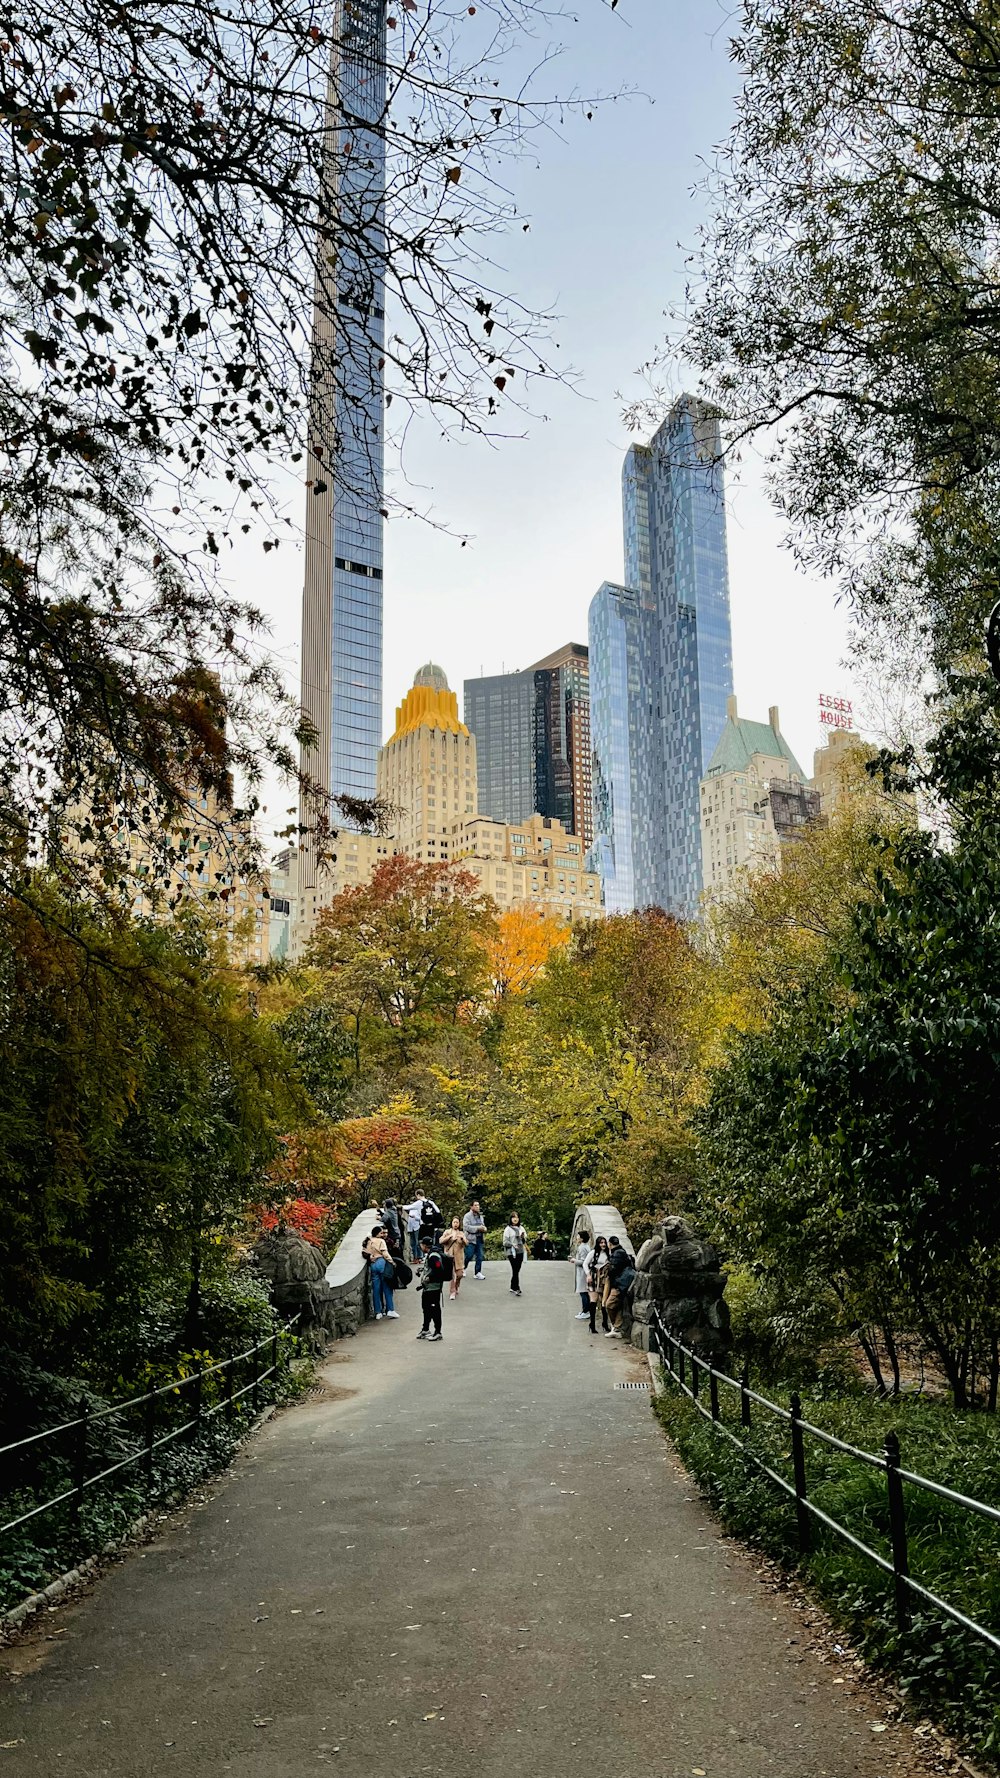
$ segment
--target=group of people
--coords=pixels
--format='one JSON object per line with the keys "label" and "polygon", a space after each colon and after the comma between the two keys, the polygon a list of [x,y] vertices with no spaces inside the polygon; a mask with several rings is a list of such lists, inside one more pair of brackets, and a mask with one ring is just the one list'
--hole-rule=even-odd
{"label": "group of people", "polygon": [[603,1334],[608,1338],[620,1338],[623,1312],[636,1276],[633,1258],[617,1236],[591,1235],[583,1230],[574,1258],[575,1268],[575,1283],[581,1306],[576,1319],[589,1321],[589,1333],[597,1335],[596,1316],[600,1309]]}
{"label": "group of people", "polygon": [[[486,1226],[479,1202],[475,1200],[463,1217],[453,1216],[447,1228],[437,1203],[425,1195],[401,1207],[390,1197],[381,1206],[372,1204],[374,1225],[361,1247],[369,1267],[375,1321],[400,1319],[394,1303],[394,1287],[408,1285],[415,1276],[404,1255],[404,1233],[408,1240],[410,1260],[417,1264],[416,1277],[421,1296],[422,1328],[417,1338],[437,1341],[443,1338],[441,1306],[445,1285],[451,1301],[457,1300],[467,1268],[472,1267],[474,1280],[482,1282]],[[510,1267],[510,1294],[521,1297],[520,1273],[528,1248],[528,1234],[514,1210],[502,1234],[503,1250]],[[543,1229],[530,1249],[535,1259],[555,1258],[555,1245]]]}

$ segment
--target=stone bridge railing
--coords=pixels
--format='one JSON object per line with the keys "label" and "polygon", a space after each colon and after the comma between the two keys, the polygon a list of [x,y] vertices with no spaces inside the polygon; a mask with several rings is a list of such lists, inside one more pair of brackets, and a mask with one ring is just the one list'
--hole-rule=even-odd
{"label": "stone bridge railing", "polygon": [[656,1231],[637,1251],[619,1211],[612,1205],[581,1205],[576,1212],[570,1243],[570,1258],[585,1231],[590,1237],[615,1235],[635,1258],[637,1274],[631,1300],[630,1335],[633,1344],[647,1351],[654,1349],[652,1326],[654,1315],[703,1356],[714,1359],[723,1356],[729,1345],[729,1311],[724,1299],[726,1277],[713,1244],[699,1238],[684,1217],[667,1216]]}
{"label": "stone bridge railing", "polygon": [[325,1279],[330,1291],[330,1304],[337,1337],[355,1333],[358,1327],[371,1313],[370,1292],[366,1264],[361,1251],[363,1241],[370,1234],[376,1218],[370,1206],[356,1217],[342,1238],[326,1269]]}

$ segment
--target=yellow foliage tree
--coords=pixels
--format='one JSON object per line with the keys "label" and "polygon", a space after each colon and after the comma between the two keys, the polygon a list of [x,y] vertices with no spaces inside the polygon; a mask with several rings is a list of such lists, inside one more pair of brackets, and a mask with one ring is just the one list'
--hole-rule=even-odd
{"label": "yellow foliage tree", "polygon": [[494,932],[486,939],[490,982],[494,998],[499,1001],[510,995],[525,993],[540,974],[554,948],[567,944],[571,928],[564,922],[533,907],[511,907],[500,914]]}

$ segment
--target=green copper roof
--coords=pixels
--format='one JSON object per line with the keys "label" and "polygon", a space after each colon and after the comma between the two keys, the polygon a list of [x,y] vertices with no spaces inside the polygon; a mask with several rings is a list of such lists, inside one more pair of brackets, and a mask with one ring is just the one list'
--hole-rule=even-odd
{"label": "green copper roof", "polygon": [[724,772],[746,770],[754,754],[787,760],[792,773],[803,779],[804,774],[779,730],[766,723],[730,716],[714,751],[706,775],[720,774]]}

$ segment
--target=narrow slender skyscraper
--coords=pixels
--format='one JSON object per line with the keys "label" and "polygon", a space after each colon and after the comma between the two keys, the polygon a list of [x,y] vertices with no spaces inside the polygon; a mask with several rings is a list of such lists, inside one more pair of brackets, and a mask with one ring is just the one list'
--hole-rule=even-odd
{"label": "narrow slender skyscraper", "polygon": [[[312,357],[302,635],[302,705],[317,729],[316,745],[303,753],[303,770],[329,794],[373,798],[381,730],[382,679],[385,163],[382,123],[386,101],[385,0],[337,0],[330,76],[328,201],[333,224],[318,274]],[[301,868],[314,875],[316,849],[305,840]]]}
{"label": "narrow slender skyscraper", "polygon": [[626,590],[603,587],[592,602],[590,636],[596,856],[605,878],[608,907],[657,905],[683,919],[695,915],[702,884],[699,785],[726,721],[726,701],[732,692],[732,658],[721,441],[718,419],[696,397],[682,396],[648,445],[630,448],[622,471]]}

